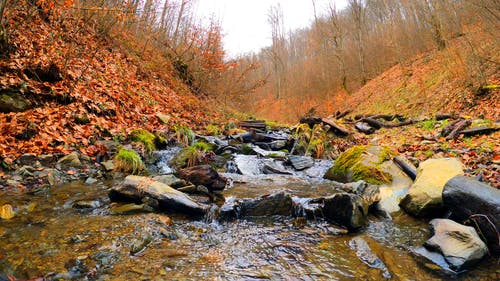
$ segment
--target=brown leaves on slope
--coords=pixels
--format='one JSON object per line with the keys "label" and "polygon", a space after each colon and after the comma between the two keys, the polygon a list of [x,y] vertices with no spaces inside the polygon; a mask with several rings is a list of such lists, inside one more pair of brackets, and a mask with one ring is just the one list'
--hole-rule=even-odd
{"label": "brown leaves on slope", "polygon": [[[154,114],[160,112],[171,115],[171,125],[187,125],[194,127],[205,124],[209,118],[210,112],[200,104],[199,100],[188,92],[181,96],[170,87],[172,77],[165,73],[144,75],[142,63],[138,58],[121,49],[119,43],[99,38],[89,25],[79,20],[68,18],[58,21],[47,22],[36,16],[30,19],[24,9],[13,11],[10,27],[10,41],[16,48],[8,60],[0,60],[0,88],[13,88],[20,89],[24,96],[34,102],[34,108],[23,112],[0,114],[0,157],[8,159],[16,157],[24,153],[64,153],[77,149],[92,156],[98,150],[91,144],[99,138],[108,137],[117,134],[126,134],[135,128],[140,127],[150,130],[169,129],[166,125],[160,123]],[[52,65],[56,66],[61,81],[48,81],[35,75],[31,75],[25,70],[35,68],[46,69]],[[77,121],[79,116],[85,116],[89,122]]]}

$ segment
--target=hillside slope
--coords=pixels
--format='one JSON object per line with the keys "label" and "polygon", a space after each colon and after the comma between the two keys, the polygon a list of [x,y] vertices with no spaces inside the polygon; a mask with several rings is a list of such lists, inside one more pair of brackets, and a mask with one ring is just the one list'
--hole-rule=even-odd
{"label": "hillside slope", "polygon": [[[478,94],[478,74],[473,65],[469,62],[470,52],[466,39],[459,37],[453,41],[447,49],[442,51],[432,51],[418,56],[412,61],[401,66],[399,63],[368,82],[365,86],[346,99],[346,101],[340,108],[353,110],[353,114],[364,114],[383,113],[392,114],[397,113],[411,116],[420,115],[431,116],[438,112],[445,113],[455,113],[463,115],[478,116],[495,120],[500,119],[500,111],[497,107],[500,99],[500,93],[498,89]],[[500,46],[486,39],[482,38],[484,54],[482,54],[484,62],[480,67],[487,85],[500,85],[500,72],[496,61],[499,61]]]}
{"label": "hillside slope", "polygon": [[[92,24],[71,17],[43,19],[23,4],[19,4],[11,14],[8,29],[12,51],[0,60],[0,158],[10,160],[24,153],[44,154],[49,153],[66,153],[72,150],[79,150],[91,156],[99,149],[92,145],[95,140],[105,137],[124,136],[133,129],[138,127],[154,130],[171,129],[175,126],[189,126],[193,128],[206,125],[215,113],[202,106],[200,100],[189,92],[189,88],[177,79],[168,60],[156,57],[152,54],[138,54],[123,44],[97,31]],[[170,119],[167,124],[160,122],[157,113],[167,114]]]}

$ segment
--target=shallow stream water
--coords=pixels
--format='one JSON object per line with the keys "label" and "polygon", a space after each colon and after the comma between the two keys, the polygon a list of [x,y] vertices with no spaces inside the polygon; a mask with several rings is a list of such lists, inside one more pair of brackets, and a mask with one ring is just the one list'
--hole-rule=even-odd
{"label": "shallow stream water", "polygon": [[[438,280],[443,277],[434,274],[415,262],[409,251],[410,247],[421,245],[428,236],[428,227],[425,221],[415,220],[403,214],[395,215],[392,219],[371,218],[369,224],[357,234],[339,234],[339,228],[322,221],[306,221],[301,218],[272,217],[221,223],[202,220],[195,221],[181,216],[168,214],[174,223],[170,224],[167,214],[143,213],[124,215],[112,215],[107,197],[107,187],[103,185],[68,184],[32,194],[0,194],[0,205],[11,204],[16,209],[16,216],[10,220],[0,220],[0,273],[11,274],[19,278],[30,278],[46,275],[51,272],[61,278],[80,280],[386,280],[383,270],[370,267],[361,260],[349,242],[355,237],[362,237],[385,264],[392,280]],[[460,276],[460,280],[500,280],[496,260],[489,258],[474,270]],[[308,188],[302,181],[292,182],[275,178],[262,181],[268,182],[271,191],[273,186],[284,187],[304,196],[326,192],[327,187],[320,184],[315,188]],[[245,183],[236,181],[233,187],[225,192],[227,196],[246,197],[260,195],[258,180]],[[98,207],[91,210],[74,209],[73,204],[82,200],[91,202]]]}

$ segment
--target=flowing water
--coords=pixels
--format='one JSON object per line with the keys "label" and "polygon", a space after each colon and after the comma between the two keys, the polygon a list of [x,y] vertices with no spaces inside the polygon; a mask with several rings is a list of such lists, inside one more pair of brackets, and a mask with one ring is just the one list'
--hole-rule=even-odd
{"label": "flowing water", "polygon": [[[368,266],[367,260],[352,247],[352,239],[357,236],[363,238],[379,258],[383,261],[392,280],[437,280],[441,278],[416,263],[407,250],[411,247],[421,245],[428,236],[427,222],[413,219],[403,214],[394,216],[392,220],[371,218],[369,225],[357,234],[342,234],[334,225],[321,221],[306,221],[301,218],[285,218],[273,217],[222,223],[202,220],[194,221],[180,216],[170,215],[173,225],[165,214],[145,213],[110,215],[110,204],[107,198],[107,186],[101,185],[70,184],[31,194],[0,194],[0,205],[8,203],[15,207],[16,215],[10,220],[0,220],[0,273],[11,274],[19,278],[30,278],[46,275],[50,272],[58,278],[81,280],[384,280],[388,275],[382,270]],[[474,270],[461,276],[463,280],[498,280],[497,261],[490,257]],[[304,183],[275,178],[262,181],[270,187],[284,185],[298,194],[307,195],[327,192],[327,186],[319,184],[308,191]],[[227,191],[227,195],[236,197],[260,195],[257,191],[258,182],[254,181],[250,184],[236,181],[233,187]],[[97,208],[78,209],[73,206],[75,202],[84,203]]]}

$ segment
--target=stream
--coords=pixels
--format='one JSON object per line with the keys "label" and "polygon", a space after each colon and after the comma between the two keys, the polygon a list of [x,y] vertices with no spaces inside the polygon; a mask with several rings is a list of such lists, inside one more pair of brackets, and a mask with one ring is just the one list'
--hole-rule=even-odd
{"label": "stream", "polygon": [[[16,209],[16,216],[10,220],[0,220],[0,273],[28,279],[40,276],[50,276],[55,280],[63,279],[82,280],[388,280],[448,280],[419,265],[410,253],[410,248],[420,246],[429,236],[427,221],[414,219],[401,212],[393,214],[391,219],[371,216],[367,226],[355,233],[349,233],[321,219],[309,220],[299,217],[272,217],[250,218],[228,222],[220,222],[207,218],[196,221],[180,215],[142,212],[114,215],[111,210],[115,203],[110,203],[107,194],[114,182],[99,183],[95,184],[72,183],[26,194],[14,194],[0,193],[0,205],[11,204]],[[332,190],[328,182],[305,175],[270,175],[248,176],[232,174],[223,174],[233,180],[233,186],[222,192],[227,200],[238,198],[252,198],[284,189],[298,198],[326,195]],[[488,258],[476,268],[459,276],[458,280],[498,280],[499,275],[497,261],[493,258]],[[366,252],[360,246],[360,239],[370,246],[372,252]]]}

